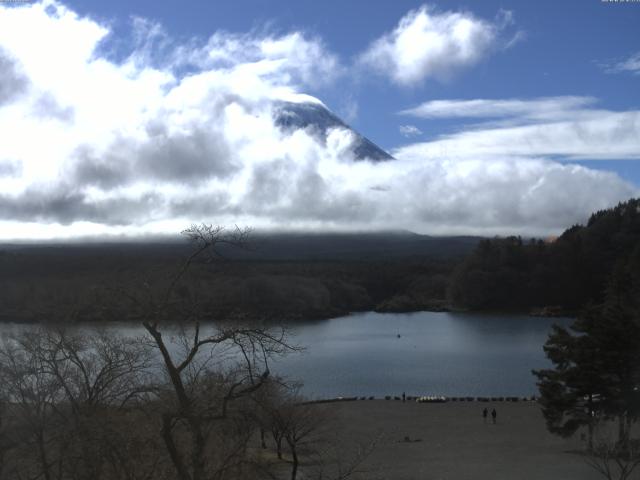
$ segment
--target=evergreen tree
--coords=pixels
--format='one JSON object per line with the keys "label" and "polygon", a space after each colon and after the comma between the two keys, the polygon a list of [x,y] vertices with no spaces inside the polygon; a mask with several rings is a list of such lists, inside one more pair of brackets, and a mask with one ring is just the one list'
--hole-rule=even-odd
{"label": "evergreen tree", "polygon": [[568,229],[558,238],[548,243],[538,242],[524,242],[518,237],[497,238],[479,242],[477,248],[461,262],[452,275],[448,291],[450,301],[455,306],[477,310],[482,309],[502,309],[537,310],[546,306],[562,307],[564,311],[577,312],[590,302],[599,305],[604,302],[605,286],[617,261],[621,259],[630,260],[635,248],[636,258],[640,258],[640,199],[632,199],[613,208],[594,213],[586,226],[577,225]]}
{"label": "evergreen tree", "polygon": [[609,278],[603,303],[586,308],[569,330],[556,326],[545,345],[545,352],[553,364],[553,368],[533,372],[538,378],[542,409],[549,431],[562,436],[570,436],[580,427],[587,426],[589,430],[589,444],[591,448],[593,429],[596,419],[608,418],[618,421],[618,445],[625,451],[628,447],[631,426],[640,416],[640,315],[634,282],[635,271],[629,269],[633,261],[618,264]]}
{"label": "evergreen tree", "polygon": [[593,343],[587,338],[579,336],[580,325],[576,322],[571,327],[576,335],[561,327],[555,326],[546,343],[544,349],[555,368],[532,372],[537,376],[543,414],[549,431],[564,437],[572,436],[580,427],[587,426],[589,434],[589,447],[592,448],[593,432],[600,400],[604,393],[597,363],[594,361],[596,352]]}

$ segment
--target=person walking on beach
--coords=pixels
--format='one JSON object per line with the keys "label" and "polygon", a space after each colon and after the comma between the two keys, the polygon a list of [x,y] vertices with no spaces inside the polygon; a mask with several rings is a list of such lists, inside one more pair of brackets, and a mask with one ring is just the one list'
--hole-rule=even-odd
{"label": "person walking on beach", "polygon": [[497,413],[495,409],[496,408],[493,408],[491,413],[493,424],[496,424]]}
{"label": "person walking on beach", "polygon": [[483,423],[487,424],[486,423],[488,414],[488,412],[487,408],[484,408],[482,413],[483,419]]}
{"label": "person walking on beach", "polygon": [[405,402],[406,400],[406,396],[404,391],[402,394],[402,402]]}

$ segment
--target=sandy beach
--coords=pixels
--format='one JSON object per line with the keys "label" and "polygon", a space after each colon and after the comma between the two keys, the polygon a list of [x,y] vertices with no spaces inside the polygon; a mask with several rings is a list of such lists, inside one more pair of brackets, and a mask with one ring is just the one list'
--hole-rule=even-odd
{"label": "sandy beach", "polygon": [[[470,479],[513,480],[594,480],[601,478],[574,452],[582,448],[580,437],[565,440],[547,432],[539,406],[534,402],[499,402],[491,403],[469,402],[452,402],[437,404],[379,400],[334,403],[328,406],[336,414],[340,437],[346,442],[365,442],[369,439],[380,438],[374,451],[362,465],[369,472],[368,477],[390,480],[465,480]],[[498,414],[496,425],[492,424],[491,417],[484,424],[481,411],[485,406],[490,410],[495,407]],[[412,442],[404,441],[407,436]]]}

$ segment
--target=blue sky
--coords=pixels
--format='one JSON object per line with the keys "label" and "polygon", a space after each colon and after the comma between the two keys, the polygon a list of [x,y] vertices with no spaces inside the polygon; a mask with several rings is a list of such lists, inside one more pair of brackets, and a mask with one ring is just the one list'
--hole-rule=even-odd
{"label": "blue sky", "polygon": [[[588,213],[638,194],[640,186],[640,2],[569,1],[416,2],[412,1],[268,1],[262,0],[161,2],[157,1],[48,1],[1,4],[0,61],[8,74],[0,78],[0,114],[16,141],[0,150],[0,218],[6,239],[164,233],[188,221],[203,219],[240,220],[266,228],[359,229],[403,228],[426,233],[551,234],[587,217]],[[345,163],[350,151],[348,132],[335,132],[320,141],[307,131],[286,135],[271,126],[274,106],[282,99],[295,102],[320,101],[364,135],[394,155],[398,162],[383,166],[360,162]],[[42,131],[39,151],[25,132]]]}
{"label": "blue sky", "polygon": [[[507,30],[506,35],[523,34],[513,47],[490,56],[483,61],[445,81],[430,79],[407,88],[395,88],[380,78],[344,78],[337,85],[307,90],[337,112],[348,113],[343,104],[357,102],[358,115],[350,119],[352,125],[386,149],[392,149],[407,142],[397,128],[405,122],[396,113],[428,100],[455,98],[460,99],[486,98],[490,99],[529,98],[570,95],[596,97],[599,107],[617,110],[640,109],[640,72],[606,73],[605,65],[623,61],[640,51],[640,5],[632,3],[609,3],[596,0],[548,1],[487,1],[479,2],[440,1],[428,4],[441,11],[467,11],[482,19],[493,20],[501,9],[513,12],[514,22]],[[241,32],[266,30],[273,33],[300,31],[319,37],[346,63],[354,62],[358,55],[383,33],[392,30],[406,13],[423,5],[420,1],[268,1],[264,0],[159,2],[155,1],[83,1],[67,2],[77,11],[113,22],[126,33],[130,15],[141,16],[161,22],[172,35],[185,38],[196,36],[207,38],[217,30]],[[460,121],[414,121],[427,139],[460,129]],[[597,163],[597,168],[611,168],[640,185],[640,162],[625,162]]]}

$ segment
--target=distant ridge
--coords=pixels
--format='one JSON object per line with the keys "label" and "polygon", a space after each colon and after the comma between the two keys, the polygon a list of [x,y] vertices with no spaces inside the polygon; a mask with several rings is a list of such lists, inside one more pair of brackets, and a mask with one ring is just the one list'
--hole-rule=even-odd
{"label": "distant ridge", "polygon": [[[456,257],[469,254],[482,238],[469,236],[435,237],[404,231],[352,233],[318,233],[296,232],[279,233],[255,232],[250,237],[248,249],[242,250],[231,248],[223,249],[224,255],[231,258],[243,260],[276,261],[374,261],[412,257]],[[146,257],[163,256],[176,254],[187,255],[193,248],[183,239],[175,237],[171,238],[115,242],[95,242],[64,244],[59,243],[27,244],[12,244],[0,245],[0,252],[39,252],[44,254],[79,255],[108,254],[113,253]]]}
{"label": "distant ridge", "polygon": [[374,260],[397,259],[409,257],[453,257],[466,255],[472,251],[480,241],[480,237],[433,237],[409,232],[395,231],[389,232],[355,233],[288,233],[256,234],[253,240],[253,250],[241,255],[244,256],[276,260]]}

